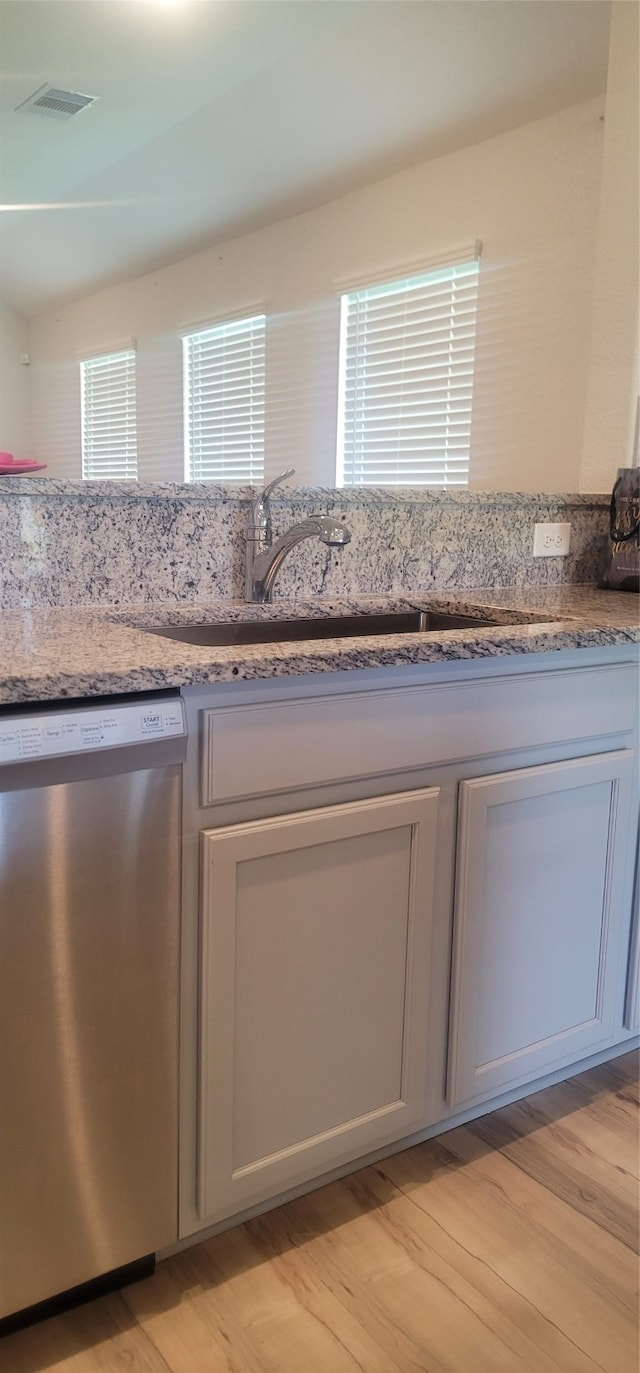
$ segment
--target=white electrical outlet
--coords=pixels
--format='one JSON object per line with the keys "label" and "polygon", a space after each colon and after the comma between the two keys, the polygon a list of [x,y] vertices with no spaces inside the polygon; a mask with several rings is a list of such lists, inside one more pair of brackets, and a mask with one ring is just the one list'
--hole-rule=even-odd
{"label": "white electrical outlet", "polygon": [[568,556],[570,549],[571,523],[535,523],[534,530],[533,557]]}

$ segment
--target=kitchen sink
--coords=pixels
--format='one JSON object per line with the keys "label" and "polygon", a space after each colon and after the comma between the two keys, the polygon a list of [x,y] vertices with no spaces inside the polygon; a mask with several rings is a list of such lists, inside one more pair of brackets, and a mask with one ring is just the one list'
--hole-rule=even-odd
{"label": "kitchen sink", "polygon": [[417,610],[406,612],[374,613],[350,616],[332,616],[283,620],[255,620],[201,624],[164,625],[146,627],[148,632],[179,641],[205,646],[245,645],[278,642],[423,632],[434,632],[454,629],[481,628],[498,624],[498,621],[469,615]]}

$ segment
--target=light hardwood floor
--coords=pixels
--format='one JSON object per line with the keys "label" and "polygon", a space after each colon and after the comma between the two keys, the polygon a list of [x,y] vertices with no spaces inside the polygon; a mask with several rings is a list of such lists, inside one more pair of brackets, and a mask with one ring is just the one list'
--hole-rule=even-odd
{"label": "light hardwood floor", "polygon": [[0,1341],[1,1373],[59,1369],[74,1373],[362,1373],[637,1373],[638,1060],[631,1054],[352,1175],[162,1263],[153,1278]]}

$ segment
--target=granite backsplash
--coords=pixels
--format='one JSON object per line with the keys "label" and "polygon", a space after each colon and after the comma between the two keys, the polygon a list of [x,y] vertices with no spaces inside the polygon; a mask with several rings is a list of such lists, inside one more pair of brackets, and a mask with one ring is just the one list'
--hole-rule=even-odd
{"label": "granite backsplash", "polygon": [[[605,495],[573,495],[424,490],[286,489],[271,502],[275,534],[310,513],[328,514],[345,521],[352,533],[351,544],[337,552],[311,539],[297,546],[284,563],[276,588],[276,597],[359,595],[472,588],[596,582],[605,568],[609,498]],[[0,607],[114,605],[162,601],[204,601],[242,597],[244,584],[244,540],[253,488],[60,481],[55,479],[0,477]],[[571,522],[571,554],[566,558],[532,559],[535,522]]]}

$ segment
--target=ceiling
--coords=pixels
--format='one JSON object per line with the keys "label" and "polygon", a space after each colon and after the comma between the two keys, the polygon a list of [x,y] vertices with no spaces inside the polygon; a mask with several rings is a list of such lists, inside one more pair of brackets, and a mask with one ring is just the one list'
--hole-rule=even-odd
{"label": "ceiling", "polygon": [[[315,206],[418,161],[447,153],[605,91],[610,5],[603,0],[172,0],[0,0],[0,296],[28,317],[117,281],[153,270],[196,249]],[[65,122],[15,110],[44,83],[98,97],[97,103]]]}

